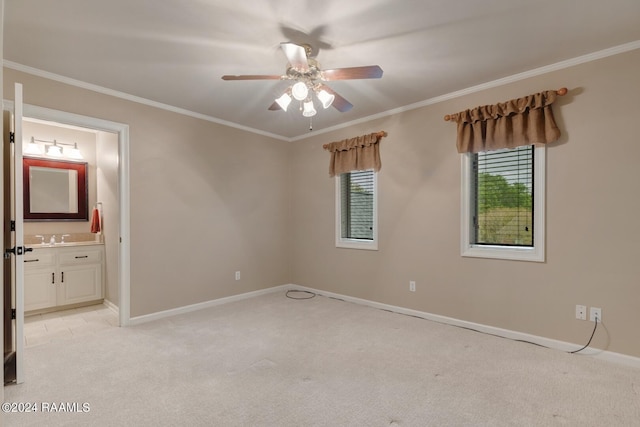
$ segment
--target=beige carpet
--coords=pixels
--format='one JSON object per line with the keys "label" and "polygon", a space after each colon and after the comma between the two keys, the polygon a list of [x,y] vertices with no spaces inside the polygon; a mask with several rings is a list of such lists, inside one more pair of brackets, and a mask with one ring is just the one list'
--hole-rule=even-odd
{"label": "beige carpet", "polygon": [[574,355],[319,296],[306,300],[293,300],[278,292],[130,328],[110,328],[81,340],[53,342],[30,348],[26,353],[26,383],[5,387],[5,402],[75,403],[78,410],[87,402],[89,412],[4,414],[5,425],[132,426],[616,426],[640,426],[640,370],[578,355]]}

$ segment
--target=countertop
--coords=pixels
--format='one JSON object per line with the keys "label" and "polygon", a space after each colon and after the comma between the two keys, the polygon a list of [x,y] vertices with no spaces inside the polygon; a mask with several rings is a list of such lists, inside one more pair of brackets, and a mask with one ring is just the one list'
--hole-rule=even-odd
{"label": "countertop", "polygon": [[81,246],[100,245],[104,245],[104,242],[86,241],[81,241],[79,242],[72,242],[56,243],[54,246],[48,243],[42,244],[30,244],[24,245],[28,248],[38,249],[45,248],[68,247]]}

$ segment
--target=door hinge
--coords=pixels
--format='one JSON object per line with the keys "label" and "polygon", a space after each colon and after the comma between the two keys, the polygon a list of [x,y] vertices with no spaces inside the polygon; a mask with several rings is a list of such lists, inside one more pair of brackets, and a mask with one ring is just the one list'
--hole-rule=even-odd
{"label": "door hinge", "polygon": [[10,231],[15,231],[16,229],[16,222],[13,220],[11,220],[10,223]]}
{"label": "door hinge", "polygon": [[11,319],[16,319],[16,309],[11,309]]}
{"label": "door hinge", "polygon": [[14,132],[10,132],[10,143],[14,143],[15,141],[15,134]]}

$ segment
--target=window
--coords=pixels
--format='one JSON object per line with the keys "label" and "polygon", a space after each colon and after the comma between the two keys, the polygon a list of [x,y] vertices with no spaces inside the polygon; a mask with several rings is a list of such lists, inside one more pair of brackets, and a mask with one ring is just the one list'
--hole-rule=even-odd
{"label": "window", "polygon": [[520,260],[544,262],[545,147],[524,146],[513,149],[507,149],[485,152],[464,154],[462,161],[462,227],[461,251],[463,256]]}
{"label": "window", "polygon": [[336,177],[336,247],[377,250],[377,174],[371,170],[344,173]]}

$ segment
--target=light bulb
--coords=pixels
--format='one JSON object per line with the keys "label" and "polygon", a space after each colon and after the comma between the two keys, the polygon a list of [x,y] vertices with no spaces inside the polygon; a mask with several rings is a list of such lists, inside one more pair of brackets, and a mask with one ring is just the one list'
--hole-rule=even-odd
{"label": "light bulb", "polygon": [[304,117],[311,117],[315,115],[316,114],[316,110],[315,109],[312,101],[308,101],[303,104],[304,110],[303,108],[303,113],[302,113]]}
{"label": "light bulb", "polygon": [[287,111],[288,105],[291,103],[292,99],[289,95],[285,93],[281,96],[275,100],[281,108],[285,111]]}
{"label": "light bulb", "polygon": [[292,86],[291,91],[292,95],[296,100],[301,101],[305,100],[308,94],[308,90],[307,85],[303,82],[297,82]]}
{"label": "light bulb", "polygon": [[74,146],[64,147],[63,152],[64,155],[69,158],[74,159],[80,160],[84,158],[83,157],[80,152],[80,151],[77,147],[77,143],[74,143]]}
{"label": "light bulb", "polygon": [[320,101],[321,101],[322,105],[325,109],[332,105],[333,100],[334,102],[335,97],[334,95],[329,93],[325,90],[323,89],[318,92],[317,96]]}
{"label": "light bulb", "polygon": [[61,148],[57,144],[55,140],[54,141],[54,145],[49,146],[47,150],[47,155],[54,157],[62,157],[62,152]]}
{"label": "light bulb", "polygon": [[32,136],[30,141],[26,146],[23,154],[42,155],[43,151],[40,145],[36,143],[34,137],[33,138]]}

